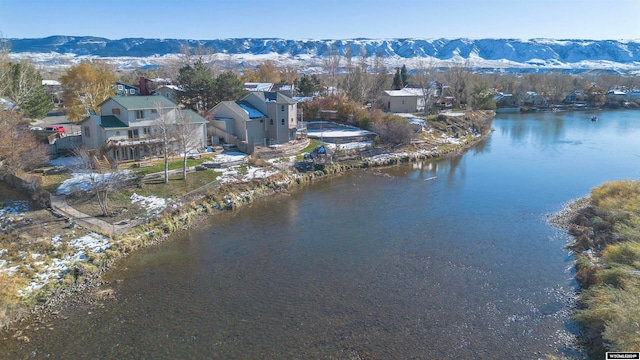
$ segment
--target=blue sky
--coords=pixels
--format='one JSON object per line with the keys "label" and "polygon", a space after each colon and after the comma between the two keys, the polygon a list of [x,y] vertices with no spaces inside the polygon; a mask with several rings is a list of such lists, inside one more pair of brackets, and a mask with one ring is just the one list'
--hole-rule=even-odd
{"label": "blue sky", "polygon": [[5,38],[45,37],[52,35],[88,35],[117,39],[129,37],[199,39],[254,37],[271,37],[289,39],[411,38],[541,38],[564,39],[640,39],[640,0],[378,0],[267,0],[153,0],[0,0],[0,31]]}

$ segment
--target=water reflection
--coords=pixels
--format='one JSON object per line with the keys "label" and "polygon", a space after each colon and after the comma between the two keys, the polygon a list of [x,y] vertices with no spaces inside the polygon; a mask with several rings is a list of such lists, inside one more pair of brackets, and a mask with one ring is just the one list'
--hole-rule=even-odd
{"label": "water reflection", "polygon": [[640,125],[629,112],[609,112],[607,124],[593,124],[568,115],[546,114],[502,116],[495,119],[491,138],[463,156],[387,168],[352,172],[340,177],[316,183],[305,190],[260,201],[238,211],[225,213],[155,248],[142,251],[124,260],[108,277],[115,292],[115,300],[100,301],[104,306],[68,307],[57,318],[47,319],[54,331],[36,324],[23,331],[32,341],[26,345],[10,337],[0,338],[0,358],[375,358],[542,358],[546,354],[575,356],[573,328],[569,313],[575,288],[571,272],[571,259],[563,249],[567,237],[545,224],[545,215],[559,209],[564,202],[587,193],[590,188],[608,179],[639,177]]}

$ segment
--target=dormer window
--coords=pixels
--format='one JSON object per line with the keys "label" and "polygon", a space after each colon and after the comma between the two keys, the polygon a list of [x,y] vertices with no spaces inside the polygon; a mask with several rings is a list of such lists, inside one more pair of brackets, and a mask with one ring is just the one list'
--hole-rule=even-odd
{"label": "dormer window", "polygon": [[142,110],[136,110],[135,113],[135,118],[138,119],[144,119],[144,111]]}

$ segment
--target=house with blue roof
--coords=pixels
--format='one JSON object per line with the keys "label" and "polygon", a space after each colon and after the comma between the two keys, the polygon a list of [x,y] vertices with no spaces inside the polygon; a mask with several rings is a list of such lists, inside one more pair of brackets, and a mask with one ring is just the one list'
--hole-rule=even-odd
{"label": "house with blue roof", "polygon": [[208,135],[224,143],[236,145],[242,151],[252,153],[255,146],[266,146],[283,144],[296,139],[297,121],[297,102],[286,95],[276,92],[262,91],[264,92],[252,92],[241,100],[233,101],[224,101],[218,104],[205,115],[209,122],[208,129]]}
{"label": "house with blue roof", "polygon": [[157,119],[161,116],[166,116],[169,122],[190,124],[194,128],[195,138],[190,146],[194,150],[202,148],[207,144],[206,119],[191,110],[181,109],[174,103],[165,97],[161,96],[116,96],[111,97],[100,104],[100,114],[90,116],[79,122],[83,143],[87,150],[97,150],[108,157],[117,161],[139,160],[145,157],[162,155],[162,143],[156,135],[158,131]]}

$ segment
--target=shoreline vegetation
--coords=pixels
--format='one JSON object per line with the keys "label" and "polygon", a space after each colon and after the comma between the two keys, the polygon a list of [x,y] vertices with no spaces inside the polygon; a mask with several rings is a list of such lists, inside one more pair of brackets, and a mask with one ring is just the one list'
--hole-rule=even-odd
{"label": "shoreline vegetation", "polygon": [[588,196],[574,200],[549,219],[550,224],[566,230],[574,239],[566,247],[573,252],[575,259],[575,278],[580,288],[574,317],[583,327],[583,338],[584,346],[594,359],[604,357],[606,351],[638,351],[640,347],[640,250],[640,181],[623,180],[605,183],[593,188]]}
{"label": "shoreline vegetation", "polygon": [[[60,310],[65,307],[97,302],[112,296],[112,290],[106,287],[102,275],[122,259],[136,250],[159,244],[173,234],[199,224],[207,218],[223,211],[235,210],[265,197],[297,190],[320,180],[338,176],[351,170],[393,166],[401,164],[459,155],[487,138],[491,131],[490,124],[496,113],[492,111],[471,111],[462,116],[442,116],[438,119],[443,122],[441,130],[436,128],[434,136],[450,137],[456,141],[436,144],[424,143],[397,147],[378,155],[367,157],[363,156],[327,165],[321,170],[299,172],[293,168],[283,170],[264,178],[240,182],[226,182],[181,200],[179,207],[167,208],[163,213],[146,223],[142,223],[109,239],[109,247],[103,251],[87,252],[84,262],[79,262],[59,280],[51,282],[41,289],[26,296],[9,296],[11,292],[16,292],[23,283],[12,281],[6,272],[0,272],[0,283],[11,285],[0,290],[0,331],[13,333],[13,337],[24,342],[30,342],[22,333],[19,326],[23,322],[39,324],[45,322],[45,316],[61,317]],[[451,128],[455,128],[455,134],[450,134]]]}

